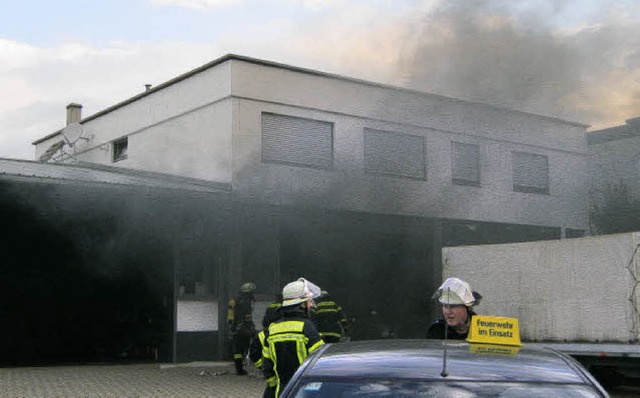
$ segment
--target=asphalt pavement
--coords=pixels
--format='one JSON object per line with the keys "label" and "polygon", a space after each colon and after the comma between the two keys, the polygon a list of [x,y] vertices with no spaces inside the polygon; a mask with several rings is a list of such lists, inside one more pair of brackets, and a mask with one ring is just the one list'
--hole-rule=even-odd
{"label": "asphalt pavement", "polygon": [[173,364],[89,365],[77,366],[30,367],[14,368],[0,368],[0,397],[23,398],[73,398],[77,397],[90,398],[129,398],[200,397],[236,397],[240,398],[261,397],[265,386],[265,381],[254,369],[250,369],[250,374],[246,376],[236,376],[232,363],[227,362],[195,363],[177,365]]}

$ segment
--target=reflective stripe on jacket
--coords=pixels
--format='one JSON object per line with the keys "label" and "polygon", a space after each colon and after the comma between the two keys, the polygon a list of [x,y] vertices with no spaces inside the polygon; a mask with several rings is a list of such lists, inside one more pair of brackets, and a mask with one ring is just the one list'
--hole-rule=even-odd
{"label": "reflective stripe on jacket", "polygon": [[256,368],[261,368],[263,363],[262,358],[264,348],[265,338],[265,332],[266,331],[262,330],[257,334],[257,338],[252,340],[249,352],[249,357],[252,362]]}
{"label": "reflective stripe on jacket", "polygon": [[327,298],[324,302],[321,297],[321,299],[317,301],[317,308],[312,311],[312,318],[321,336],[330,336],[338,338],[342,337],[344,334],[344,328],[347,323],[347,321],[342,309],[337,303]]}

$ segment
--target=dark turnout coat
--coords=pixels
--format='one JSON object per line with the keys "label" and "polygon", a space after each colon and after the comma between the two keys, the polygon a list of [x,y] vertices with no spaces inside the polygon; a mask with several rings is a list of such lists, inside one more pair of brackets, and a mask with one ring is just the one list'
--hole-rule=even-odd
{"label": "dark turnout coat", "polygon": [[317,307],[311,312],[313,320],[320,334],[325,342],[335,342],[340,341],[340,338],[344,336],[347,323],[346,317],[341,306],[334,301],[328,295],[322,297],[316,301]]}
{"label": "dark turnout coat", "polygon": [[[453,340],[465,340],[468,336],[468,332],[464,333],[459,333],[455,331],[455,329],[447,325],[446,321],[443,319],[439,319],[432,324],[428,329],[426,335],[426,339],[445,339],[445,329],[447,334],[446,338]],[[477,313],[471,311],[469,315],[469,319]]]}
{"label": "dark turnout coat", "polygon": [[262,369],[268,384],[276,386],[276,397],[278,397],[301,363],[313,352],[324,344],[313,322],[305,316],[305,313],[297,308],[290,310],[284,308],[282,313],[283,317],[269,325],[265,332],[262,359]]}

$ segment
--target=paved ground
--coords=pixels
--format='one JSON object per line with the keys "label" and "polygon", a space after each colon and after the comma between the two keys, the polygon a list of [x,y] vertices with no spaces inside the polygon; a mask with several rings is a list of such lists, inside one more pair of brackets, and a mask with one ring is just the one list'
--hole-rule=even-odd
{"label": "paved ground", "polygon": [[236,397],[240,398],[261,397],[266,383],[256,374],[245,376],[236,376],[231,363],[193,363],[179,366],[162,364],[75,366],[12,368],[0,368],[0,397],[23,398],[95,398],[126,398],[133,397],[137,398],[150,397],[158,398],[171,397],[181,398],[186,397]]}
{"label": "paved ground", "polygon": [[[196,362],[187,364],[87,365],[81,366],[32,367],[16,368],[0,368],[0,397],[21,398],[166,398],[170,397],[181,398],[199,397],[204,398],[217,398],[221,397],[242,398],[261,397],[265,384],[255,369],[251,368],[249,376],[235,376],[233,365],[229,362]],[[610,393],[613,398],[640,397],[640,387],[621,387]]]}

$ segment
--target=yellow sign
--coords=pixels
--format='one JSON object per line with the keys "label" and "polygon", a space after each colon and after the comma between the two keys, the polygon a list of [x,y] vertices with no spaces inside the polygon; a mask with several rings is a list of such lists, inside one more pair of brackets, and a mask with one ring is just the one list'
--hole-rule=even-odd
{"label": "yellow sign", "polygon": [[470,353],[479,354],[504,355],[514,356],[518,353],[521,347],[520,346],[498,345],[481,343],[483,344],[469,343]]}
{"label": "yellow sign", "polygon": [[471,320],[470,329],[467,341],[471,343],[482,343],[500,345],[517,346],[521,346],[518,319],[512,318],[474,315]]}

